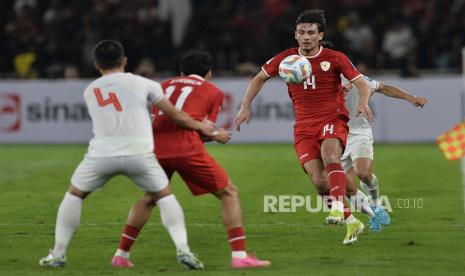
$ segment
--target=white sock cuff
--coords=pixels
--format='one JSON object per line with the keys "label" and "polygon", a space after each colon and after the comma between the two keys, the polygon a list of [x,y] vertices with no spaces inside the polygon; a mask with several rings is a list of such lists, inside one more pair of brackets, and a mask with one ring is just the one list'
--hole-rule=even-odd
{"label": "white sock cuff", "polygon": [[67,200],[81,202],[83,201],[82,198],[79,197],[72,194],[68,191],[65,194],[64,199]]}
{"label": "white sock cuff", "polygon": [[173,200],[176,200],[176,198],[174,194],[170,194],[170,195],[160,198],[156,203],[158,204],[162,204],[166,202],[169,202]]}
{"label": "white sock cuff", "polygon": [[129,259],[130,255],[130,252],[126,251],[123,250],[118,248],[115,253],[114,256],[119,256],[125,258],[125,259]]}

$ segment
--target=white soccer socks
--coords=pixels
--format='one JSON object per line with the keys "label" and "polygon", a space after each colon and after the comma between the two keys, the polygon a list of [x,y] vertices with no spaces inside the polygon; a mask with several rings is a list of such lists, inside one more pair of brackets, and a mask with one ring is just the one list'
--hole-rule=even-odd
{"label": "white soccer socks", "polygon": [[168,231],[178,251],[186,252],[190,252],[187,241],[187,232],[185,227],[184,216],[182,209],[174,195],[170,195],[164,197],[157,201],[157,205],[159,206],[161,219],[163,224]]}
{"label": "white soccer socks", "polygon": [[375,217],[375,215],[370,205],[369,199],[368,198],[363,192],[358,189],[357,188],[357,193],[349,198],[350,202],[350,205],[358,211],[360,211],[365,214],[369,216],[371,218]]}
{"label": "white soccer socks", "polygon": [[360,182],[362,188],[368,196],[370,200],[372,205],[378,205],[379,203],[379,189],[378,180],[376,176],[377,175],[372,174],[372,179],[371,183],[367,184],[361,181]]}
{"label": "white soccer socks", "polygon": [[55,245],[53,251],[53,256],[58,257],[65,254],[66,250],[75,230],[79,224],[81,215],[82,203],[82,199],[67,192],[66,193],[60,205],[58,210],[56,223],[55,234]]}

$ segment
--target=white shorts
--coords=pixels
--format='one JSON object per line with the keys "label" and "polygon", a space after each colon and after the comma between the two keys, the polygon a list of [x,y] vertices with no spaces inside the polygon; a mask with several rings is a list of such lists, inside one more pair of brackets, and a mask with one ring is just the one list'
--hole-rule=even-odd
{"label": "white shorts", "polygon": [[124,175],[130,178],[139,187],[145,191],[150,192],[156,192],[162,190],[167,186],[169,181],[165,173],[156,159],[154,153],[149,154],[124,156],[104,157],[90,157],[86,154],[81,162],[74,172],[70,183],[80,190],[86,192],[93,191],[103,186],[108,180],[117,175]]}
{"label": "white shorts", "polygon": [[341,163],[343,168],[346,173],[353,165],[353,161],[358,158],[364,158],[368,159],[373,160],[373,139],[371,136],[363,135],[355,135],[349,134],[346,147],[343,155],[341,159]]}

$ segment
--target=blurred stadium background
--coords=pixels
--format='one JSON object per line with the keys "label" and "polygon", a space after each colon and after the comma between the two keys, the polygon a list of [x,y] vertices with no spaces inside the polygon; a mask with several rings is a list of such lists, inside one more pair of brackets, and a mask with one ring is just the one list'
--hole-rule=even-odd
{"label": "blurred stadium background", "polygon": [[[465,46],[465,0],[395,0],[391,1],[359,0],[221,0],[217,1],[197,0],[0,0],[0,199],[0,241],[0,275],[52,274],[37,267],[37,262],[52,244],[56,211],[72,172],[86,151],[86,144],[91,135],[91,125],[82,97],[83,88],[99,73],[93,68],[92,47],[101,39],[118,39],[124,44],[129,61],[127,70],[159,81],[178,74],[177,61],[184,51],[192,48],[208,50],[214,57],[214,82],[227,94],[218,125],[232,130],[237,109],[250,79],[270,57],[282,50],[296,45],[292,35],[297,14],[305,9],[318,8],[325,10],[328,26],[325,37],[338,50],[345,52],[361,72],[383,82],[396,85],[416,95],[428,97],[430,103],[423,109],[415,109],[408,104],[381,96],[373,97],[372,103],[376,118],[373,127],[376,144],[374,169],[380,179],[381,192],[389,196],[394,209],[393,224],[380,234],[366,233],[355,247],[342,248],[343,229],[327,229],[323,224],[325,214],[310,214],[306,212],[272,214],[263,212],[263,195],[316,195],[299,167],[292,145],[293,109],[281,80],[270,80],[253,106],[254,120],[239,133],[234,133],[232,142],[244,145],[209,146],[210,151],[228,171],[240,189],[250,245],[261,257],[270,258],[274,264],[267,272],[272,274],[357,275],[461,275],[465,269],[462,259],[465,254],[464,229],[464,205],[459,163],[445,161],[434,143],[436,137],[463,119],[465,112],[461,48]],[[69,267],[59,274],[116,274],[109,264],[128,210],[141,193],[124,178],[117,178],[104,193],[97,193],[86,201],[81,225],[69,251]],[[218,203],[211,197],[193,198],[179,179],[174,178],[173,187],[185,210],[191,245],[206,263],[208,275],[231,274],[228,264],[229,253],[218,213],[212,214]],[[134,250],[135,274],[158,272],[183,273],[175,263],[170,242],[156,215],[144,231]],[[422,198],[422,208],[412,206]],[[257,274],[262,271],[248,270],[244,274]]]}
{"label": "blurred stadium background", "polygon": [[176,61],[183,50],[193,48],[209,50],[215,58],[215,72],[219,75],[247,75],[258,70],[265,60],[283,49],[295,45],[292,34],[296,17],[301,10],[318,7],[325,10],[328,23],[326,38],[334,43],[336,48],[348,54],[358,67],[363,67],[373,73],[391,72],[406,76],[419,76],[424,70],[440,73],[458,73],[461,65],[460,49],[465,43],[465,3],[461,0],[400,0],[386,1],[352,0],[307,1],[303,0],[222,0],[216,1],[198,0],[30,0],[5,0],[0,3],[2,14],[0,21],[0,37],[1,41],[0,74],[1,78],[58,78],[95,77],[91,50],[97,41],[107,38],[119,39],[123,44],[130,62],[128,69],[149,76],[169,76],[177,72]]}

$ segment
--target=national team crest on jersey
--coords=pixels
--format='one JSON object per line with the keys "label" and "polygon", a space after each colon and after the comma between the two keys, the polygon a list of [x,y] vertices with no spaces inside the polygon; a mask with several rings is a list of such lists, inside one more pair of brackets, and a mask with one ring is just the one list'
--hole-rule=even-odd
{"label": "national team crest on jersey", "polygon": [[327,71],[329,70],[331,65],[330,62],[326,61],[324,61],[320,63],[321,68],[323,71]]}

